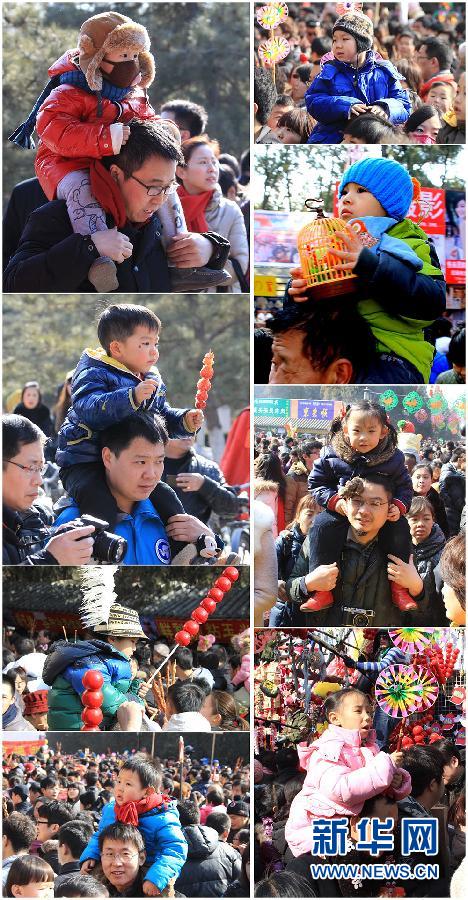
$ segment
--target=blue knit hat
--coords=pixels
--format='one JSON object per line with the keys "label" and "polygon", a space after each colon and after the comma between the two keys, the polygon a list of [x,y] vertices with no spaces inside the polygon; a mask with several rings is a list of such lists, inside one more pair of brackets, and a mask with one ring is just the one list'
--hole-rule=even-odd
{"label": "blue knit hat", "polygon": [[367,189],[379,202],[388,216],[402,221],[409,211],[413,198],[414,189],[412,180],[406,169],[399,163],[391,159],[367,157],[351,165],[344,174],[340,183],[338,194],[340,198],[347,183],[355,183]]}

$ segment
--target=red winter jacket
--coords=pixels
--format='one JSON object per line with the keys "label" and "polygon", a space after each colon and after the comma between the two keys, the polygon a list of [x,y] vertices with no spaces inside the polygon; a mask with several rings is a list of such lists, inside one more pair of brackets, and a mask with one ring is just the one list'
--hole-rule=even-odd
{"label": "red winter jacket", "polygon": [[[132,118],[152,120],[158,118],[141,89],[136,88],[118,104],[102,97],[102,115],[98,116],[98,97],[72,85],[63,84],[55,88],[41,106],[37,118],[36,129],[40,139],[35,165],[35,171],[41,185],[49,200],[56,198],[57,185],[69,172],[88,168],[91,159],[100,159],[104,156],[113,155],[110,127],[114,122],[128,123]],[[48,70],[51,78],[76,68],[72,61],[77,51],[68,51]]]}

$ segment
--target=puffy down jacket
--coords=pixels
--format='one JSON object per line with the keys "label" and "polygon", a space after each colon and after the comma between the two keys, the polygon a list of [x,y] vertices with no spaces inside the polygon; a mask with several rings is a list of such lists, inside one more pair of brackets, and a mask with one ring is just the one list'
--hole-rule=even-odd
{"label": "puffy down jacket", "polygon": [[188,843],[188,852],[187,859],[175,884],[175,889],[188,897],[222,897],[230,884],[241,875],[241,858],[239,853],[227,843],[219,840],[218,834],[213,828],[196,824],[188,826],[182,830]]}

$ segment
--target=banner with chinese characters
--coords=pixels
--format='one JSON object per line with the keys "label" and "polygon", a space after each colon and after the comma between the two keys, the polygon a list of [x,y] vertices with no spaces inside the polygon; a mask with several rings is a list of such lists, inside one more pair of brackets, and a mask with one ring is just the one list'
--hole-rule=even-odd
{"label": "banner with chinese characters", "polygon": [[291,402],[295,402],[289,400],[274,398],[255,398],[254,403],[254,416],[257,417],[291,418]]}

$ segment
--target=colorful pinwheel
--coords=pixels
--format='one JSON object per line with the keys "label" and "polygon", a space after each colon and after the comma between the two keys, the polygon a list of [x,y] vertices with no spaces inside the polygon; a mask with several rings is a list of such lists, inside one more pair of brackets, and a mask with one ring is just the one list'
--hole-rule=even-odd
{"label": "colorful pinwheel", "polygon": [[286,4],[282,2],[271,2],[260,8],[257,12],[257,20],[261,27],[272,30],[288,18],[288,8]]}
{"label": "colorful pinwheel", "polygon": [[389,636],[395,645],[405,652],[414,653],[422,650],[432,642],[434,634],[434,629],[410,628],[395,628],[389,630]]}
{"label": "colorful pinwheel", "polygon": [[273,67],[279,62],[286,58],[290,52],[290,45],[286,38],[282,37],[273,37],[263,41],[259,44],[258,51],[259,58],[266,66]]}
{"label": "colorful pinwheel", "polygon": [[401,666],[390,666],[383,670],[376,682],[375,689],[375,696],[379,705],[388,716],[396,718],[406,718],[414,713],[420,713],[431,707],[437,698],[439,690],[437,681],[430,671],[420,666]]}

